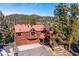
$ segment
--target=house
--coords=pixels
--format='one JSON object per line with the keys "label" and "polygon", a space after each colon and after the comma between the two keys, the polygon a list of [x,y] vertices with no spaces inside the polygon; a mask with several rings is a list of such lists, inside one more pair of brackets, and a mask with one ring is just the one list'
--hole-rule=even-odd
{"label": "house", "polygon": [[[20,25],[21,24],[17,24],[14,26],[15,32],[15,36],[14,36],[16,43],[16,45],[21,46],[19,45],[23,45],[35,43],[39,43],[40,42],[39,38],[42,33],[43,29],[44,31],[44,26],[42,25],[31,25],[33,26],[29,25],[22,24]],[[44,36],[43,35],[43,37],[44,37]]]}

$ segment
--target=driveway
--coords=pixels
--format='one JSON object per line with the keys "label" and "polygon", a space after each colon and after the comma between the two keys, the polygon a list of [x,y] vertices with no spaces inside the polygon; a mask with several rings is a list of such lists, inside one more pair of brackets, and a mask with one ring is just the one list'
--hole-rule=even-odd
{"label": "driveway", "polygon": [[50,52],[49,53],[50,48],[49,50],[45,47],[44,46],[39,44],[40,43],[35,43],[37,44],[33,44],[21,46],[18,47],[19,51],[19,56],[52,56]]}
{"label": "driveway", "polygon": [[34,48],[32,49],[19,52],[19,56],[51,56],[51,54],[43,47],[37,47],[39,48]]}

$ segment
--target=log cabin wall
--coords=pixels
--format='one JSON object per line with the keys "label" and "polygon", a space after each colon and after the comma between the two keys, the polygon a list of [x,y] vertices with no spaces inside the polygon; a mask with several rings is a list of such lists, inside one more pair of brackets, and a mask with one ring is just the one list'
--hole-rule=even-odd
{"label": "log cabin wall", "polygon": [[[21,45],[33,44],[33,43],[39,43],[40,42],[39,37],[41,35],[41,31],[37,31],[35,30],[36,31],[37,38],[34,39],[28,39],[28,38],[31,38],[29,37],[29,33],[31,32],[31,30],[27,32],[17,32],[15,31],[16,34],[15,34],[15,41],[16,41],[16,44],[17,46],[21,46]],[[19,25],[22,30],[21,25]],[[15,30],[17,30],[15,29]],[[16,25],[15,25],[16,26]]]}

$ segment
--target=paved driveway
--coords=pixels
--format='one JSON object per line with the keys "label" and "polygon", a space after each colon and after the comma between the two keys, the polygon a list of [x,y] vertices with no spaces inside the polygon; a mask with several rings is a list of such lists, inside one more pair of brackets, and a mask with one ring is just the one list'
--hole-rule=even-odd
{"label": "paved driveway", "polygon": [[50,56],[52,55],[48,52],[50,51],[48,51],[43,47],[36,47],[38,48],[34,48],[32,49],[19,52],[19,56]]}
{"label": "paved driveway", "polygon": [[[40,43],[37,43],[35,44],[26,45],[22,46],[18,46],[19,52],[19,56],[51,56],[50,52],[48,51],[51,49],[46,49],[48,48],[44,46],[39,44]],[[12,50],[13,49],[10,49],[12,53],[13,53]]]}

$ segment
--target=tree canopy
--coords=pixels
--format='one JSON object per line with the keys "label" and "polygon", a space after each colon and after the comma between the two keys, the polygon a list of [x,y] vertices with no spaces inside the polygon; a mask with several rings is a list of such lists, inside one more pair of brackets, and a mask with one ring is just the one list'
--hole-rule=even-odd
{"label": "tree canopy", "polygon": [[[56,17],[55,22],[54,20],[54,25],[52,26],[54,34],[53,32],[53,40],[58,40],[61,44],[65,44],[69,45],[69,50],[71,46],[71,44],[75,43],[73,44],[77,43],[78,45],[79,41],[79,18],[76,16],[79,16],[78,14],[79,10],[79,6],[78,8],[77,4],[70,4],[70,7],[65,4],[60,4],[56,6],[54,10],[54,14]],[[69,13],[71,14],[68,14]]]}

